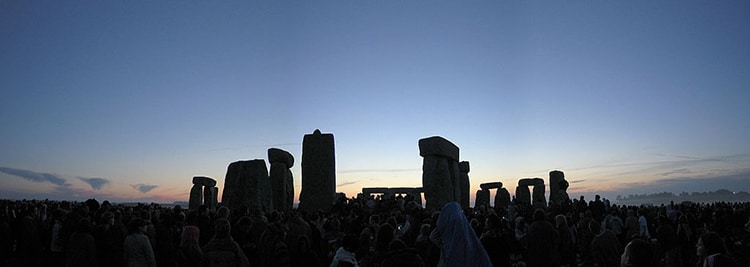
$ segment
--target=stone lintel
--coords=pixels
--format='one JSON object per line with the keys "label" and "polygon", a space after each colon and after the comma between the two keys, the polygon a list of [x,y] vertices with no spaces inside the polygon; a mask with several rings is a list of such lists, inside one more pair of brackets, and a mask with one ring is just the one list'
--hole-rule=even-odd
{"label": "stone lintel", "polygon": [[434,136],[432,137],[420,139],[418,143],[420,151],[420,156],[424,157],[429,156],[440,156],[449,158],[457,162],[459,159],[459,149],[456,145],[444,138],[439,136]]}

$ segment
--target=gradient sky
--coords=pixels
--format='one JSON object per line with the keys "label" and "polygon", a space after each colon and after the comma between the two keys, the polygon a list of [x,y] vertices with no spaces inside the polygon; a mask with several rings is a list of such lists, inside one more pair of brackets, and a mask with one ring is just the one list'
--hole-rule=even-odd
{"label": "gradient sky", "polygon": [[519,178],[548,176],[549,170],[563,170],[571,183],[570,196],[601,194],[613,200],[617,195],[726,189],[750,192],[750,1],[731,1],[324,1],[218,2],[208,1],[0,1],[0,198],[35,198],[158,202],[187,201],[193,175],[217,178],[221,192],[228,164],[238,160],[265,159],[268,148],[277,147],[291,152],[297,161],[292,169],[297,197],[301,186],[301,141],[316,129],[336,135],[337,190],[351,196],[368,186],[421,186],[421,159],[417,143],[420,138],[439,135],[459,145],[461,161],[470,161],[472,196],[482,182],[502,181],[512,193]]}

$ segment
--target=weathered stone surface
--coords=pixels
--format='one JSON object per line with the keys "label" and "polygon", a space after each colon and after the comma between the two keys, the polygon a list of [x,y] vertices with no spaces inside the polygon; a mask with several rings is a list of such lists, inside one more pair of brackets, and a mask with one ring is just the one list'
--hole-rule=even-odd
{"label": "weathered stone surface", "polygon": [[503,208],[503,209],[507,208],[511,201],[511,199],[510,194],[506,188],[498,188],[494,199],[494,204],[496,209],[499,208]]}
{"label": "weathered stone surface", "polygon": [[217,182],[217,181],[209,177],[199,176],[195,176],[192,181],[194,185],[198,185],[212,187],[216,186]]}
{"label": "weathered stone surface", "polygon": [[526,204],[530,204],[531,202],[531,194],[529,189],[528,186],[524,185],[520,185],[516,187],[515,198],[516,196],[516,202],[519,204],[525,203]]}
{"label": "weathered stone surface", "polygon": [[544,184],[544,180],[541,178],[523,178],[518,181],[518,186],[531,186],[539,184]]}
{"label": "weathered stone surface", "polygon": [[458,177],[459,181],[459,188],[458,186],[459,191],[457,194],[459,197],[459,202],[464,210],[465,209],[469,208],[470,202],[470,182],[468,174],[469,170],[469,161],[463,161],[458,163],[459,175]]}
{"label": "weathered stone surface", "polygon": [[335,201],[336,193],[335,152],[334,135],[329,133],[323,135],[319,130],[315,130],[313,134],[304,135],[303,142],[302,161],[301,165],[302,169],[302,187],[300,195],[300,200],[299,209],[310,212],[321,210],[329,210]]}
{"label": "weathered stone surface", "polygon": [[482,206],[489,207],[490,205],[490,191],[486,189],[481,189],[476,191],[475,203],[475,207],[473,208],[477,209]]}
{"label": "weathered stone surface", "polygon": [[243,205],[252,209],[259,209],[262,211],[268,212],[273,209],[270,180],[268,176],[268,171],[264,160],[260,159],[245,161],[239,161],[231,163],[228,168],[225,180],[222,198],[222,204],[233,210]]}
{"label": "weathered stone surface", "polygon": [[268,160],[271,165],[273,165],[273,163],[284,163],[287,167],[288,168],[292,168],[294,164],[294,158],[292,154],[288,152],[281,149],[275,148],[272,148],[268,149]]}
{"label": "weathered stone surface", "polygon": [[545,186],[542,182],[542,184],[538,184],[534,185],[533,189],[532,200],[532,205],[536,208],[546,208],[547,206],[547,202],[545,196]]}
{"label": "weathered stone surface", "polygon": [[204,204],[205,205],[210,209],[208,210],[215,210],[216,208],[217,203],[215,202],[217,198],[216,194],[218,189],[215,187],[204,186],[203,188]]}
{"label": "weathered stone surface", "polygon": [[189,202],[189,209],[193,210],[197,209],[201,206],[203,201],[202,197],[202,186],[200,185],[193,185],[193,186],[190,191]]}
{"label": "weathered stone surface", "polygon": [[428,155],[423,158],[423,172],[422,181],[424,192],[426,208],[434,210],[440,210],[443,206],[449,202],[456,201],[457,199],[455,187],[458,180],[458,162],[452,159],[445,157]]}
{"label": "weathered stone surface", "polygon": [[451,142],[439,136],[434,136],[428,138],[420,139],[418,143],[420,151],[420,156],[424,157],[431,156],[438,156],[450,158],[454,161],[458,162],[459,158],[459,148]]}
{"label": "weathered stone surface", "polygon": [[498,189],[503,187],[503,183],[501,182],[490,182],[488,183],[484,183],[480,184],[480,188],[483,189],[487,190],[492,189]]}
{"label": "weathered stone surface", "polygon": [[[271,148],[268,152],[269,161],[271,162],[270,171],[270,176],[273,201],[273,207],[278,210],[284,211],[288,211],[293,208],[294,192],[292,171],[289,169],[294,160],[290,153],[279,149]],[[273,161],[269,159],[275,158]]]}

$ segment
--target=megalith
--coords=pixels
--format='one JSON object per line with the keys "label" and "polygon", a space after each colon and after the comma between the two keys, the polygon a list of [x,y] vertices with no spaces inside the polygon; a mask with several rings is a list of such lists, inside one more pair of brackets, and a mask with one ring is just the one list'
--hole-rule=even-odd
{"label": "megalith", "polygon": [[540,184],[543,188],[544,184],[544,180],[540,178],[523,178],[518,181],[518,185],[516,189],[516,202],[520,204],[521,203],[532,204],[531,192],[527,186],[536,186]]}
{"label": "megalith", "polygon": [[564,173],[558,170],[554,170],[549,173],[550,193],[550,203],[553,205],[559,205],[568,201],[569,197],[566,191],[569,185],[565,178]]}
{"label": "megalith", "polygon": [[459,152],[459,148],[451,142],[438,136],[420,139],[418,143],[420,151],[420,154],[423,158],[423,171],[422,182],[425,200],[426,209],[439,210],[448,202],[457,201],[460,197],[457,193],[460,188],[459,181],[459,168],[458,164]]}
{"label": "megalith", "polygon": [[189,200],[189,209],[194,210],[198,209],[202,204],[203,203],[202,186],[203,185],[194,184],[191,189],[190,191]]}
{"label": "megalith", "polygon": [[505,188],[498,188],[494,199],[494,204],[496,209],[500,209],[500,208],[504,209],[507,208],[511,201],[511,199],[509,191]]}
{"label": "megalith", "polygon": [[475,201],[475,205],[474,208],[477,209],[482,206],[489,207],[490,205],[490,191],[486,189],[480,189],[476,191]]}
{"label": "megalith", "polygon": [[532,195],[532,206],[535,208],[545,208],[547,207],[547,203],[545,195],[545,186],[543,182],[543,180],[541,184],[535,184],[533,188]]}
{"label": "megalith", "polygon": [[458,195],[459,197],[460,203],[463,209],[469,208],[470,202],[470,183],[468,174],[470,170],[470,165],[468,161],[460,161],[458,167],[459,165],[459,191]]}
{"label": "megalith", "polygon": [[243,206],[253,209],[258,209],[265,212],[269,212],[273,210],[270,184],[270,180],[268,176],[268,171],[264,160],[260,159],[241,161],[234,162],[229,165],[225,179],[224,188],[222,196],[222,204],[233,210]]}
{"label": "megalith", "polygon": [[282,211],[290,211],[293,207],[294,194],[293,179],[292,173],[290,169],[294,163],[294,158],[289,152],[275,148],[270,148],[268,151],[268,160],[270,164],[270,176],[273,201],[273,208]]}
{"label": "megalith", "polygon": [[335,149],[334,136],[330,133],[322,134],[317,128],[313,134],[308,134],[304,136],[303,141],[302,160],[301,164],[302,170],[302,188],[300,194],[300,200],[299,209],[309,212],[314,212],[318,210],[330,210],[336,199]]}
{"label": "megalith", "polygon": [[[216,207],[216,194],[211,195],[210,188],[215,187],[217,181],[209,177],[200,176],[196,176],[192,178],[193,187],[191,188],[190,195],[189,204],[188,209],[198,209],[202,205],[206,205],[209,209],[214,210]],[[213,206],[212,204],[213,199]]]}

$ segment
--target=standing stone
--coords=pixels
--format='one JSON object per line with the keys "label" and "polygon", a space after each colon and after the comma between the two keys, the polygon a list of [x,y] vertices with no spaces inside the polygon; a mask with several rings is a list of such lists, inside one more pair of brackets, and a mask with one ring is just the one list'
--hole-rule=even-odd
{"label": "standing stone", "polygon": [[490,191],[485,189],[481,189],[476,191],[475,204],[474,208],[477,209],[483,205],[486,207],[490,207]]}
{"label": "standing stone", "polygon": [[228,168],[225,180],[222,201],[223,205],[228,207],[232,210],[239,208],[241,206],[245,206],[251,209],[258,209],[265,212],[270,212],[273,208],[271,200],[271,191],[267,168],[264,160],[260,159],[245,161],[239,161],[231,163]]}
{"label": "standing stone", "polygon": [[543,182],[534,185],[533,190],[532,199],[533,203],[532,204],[534,208],[546,208],[547,206],[547,202],[545,196],[545,186]]}
{"label": "standing stone", "polygon": [[213,187],[209,187],[210,189],[210,196],[204,196],[205,200],[203,201],[213,210],[215,210],[218,205],[218,187],[214,186]]}
{"label": "standing stone", "polygon": [[550,202],[554,204],[558,202],[559,187],[560,181],[561,181],[565,180],[563,171],[555,170],[550,172],[549,173],[550,197]]}
{"label": "standing stone", "polygon": [[423,158],[423,174],[422,181],[426,205],[426,209],[439,210],[448,202],[457,201],[460,197],[457,192],[456,188],[460,188],[459,181],[459,169],[458,164],[459,152],[459,148],[448,140],[438,136],[420,139],[419,144],[420,154]]}
{"label": "standing stone", "polygon": [[336,195],[335,148],[334,137],[331,133],[321,134],[320,130],[316,129],[313,134],[304,135],[303,142],[302,161],[301,165],[302,169],[302,188],[300,194],[300,200],[299,209],[309,212],[314,212],[318,210],[329,210],[334,203]]}
{"label": "standing stone", "polygon": [[189,209],[192,210],[196,210],[201,206],[203,201],[202,196],[202,191],[201,193],[202,186],[200,185],[194,184],[190,191],[189,204]]}
{"label": "standing stone", "polygon": [[531,202],[531,194],[527,185],[520,185],[516,187],[516,190],[515,195],[517,204],[530,204]]}
{"label": "standing stone", "polygon": [[469,208],[470,202],[470,182],[468,174],[470,170],[470,166],[468,161],[459,162],[459,188],[458,186],[459,191],[458,195],[459,197],[460,203],[463,209]]}
{"label": "standing stone", "polygon": [[507,208],[511,201],[510,194],[506,188],[498,188],[494,199],[494,204],[496,209],[500,209],[500,208],[504,209]]}
{"label": "standing stone", "polygon": [[215,187],[204,186],[203,189],[204,205],[206,205],[210,211],[215,211],[216,207],[216,203],[211,202],[213,201],[211,200],[216,198],[216,197],[213,190]]}
{"label": "standing stone", "polygon": [[294,194],[293,179],[292,173],[290,169],[294,163],[294,158],[289,152],[275,148],[270,148],[268,151],[268,158],[270,165],[270,175],[274,209],[282,211],[290,211],[293,207]]}

